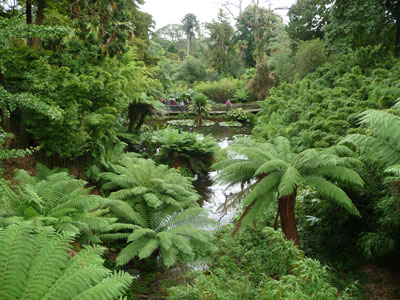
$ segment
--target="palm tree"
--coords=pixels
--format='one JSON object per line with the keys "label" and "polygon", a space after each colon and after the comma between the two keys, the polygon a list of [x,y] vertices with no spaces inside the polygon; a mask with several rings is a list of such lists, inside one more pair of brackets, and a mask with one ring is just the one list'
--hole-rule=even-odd
{"label": "palm tree", "polygon": [[[164,165],[157,165],[150,159],[145,159],[129,154],[125,154],[119,163],[113,166],[113,172],[106,172],[101,176],[108,181],[102,188],[113,191],[110,195],[110,210],[120,223],[113,225],[116,232],[102,235],[101,238],[113,240],[127,239],[128,243],[122,250],[116,260],[119,265],[125,264],[136,257],[140,259],[149,259],[155,262],[160,256],[164,265],[170,267],[178,260],[192,260],[207,250],[213,250],[211,233],[203,229],[212,224],[206,211],[199,207],[197,203],[199,196],[195,191],[189,178],[183,176],[175,169],[170,169]],[[130,224],[133,230],[126,230],[126,224]]]}
{"label": "palm tree", "polygon": [[211,110],[211,106],[208,102],[207,98],[204,94],[200,93],[197,93],[193,98],[190,109],[191,112],[195,113],[195,124],[198,129],[202,124],[203,120],[203,116],[208,114]]}
{"label": "palm tree", "polygon": [[322,195],[332,200],[353,215],[360,216],[359,212],[345,192],[335,184],[344,183],[359,187],[363,185],[363,181],[357,173],[348,168],[359,165],[359,161],[352,157],[352,151],[344,146],[336,146],[322,150],[314,149],[309,149],[297,154],[292,151],[289,141],[283,137],[278,137],[271,143],[260,143],[247,139],[242,139],[228,148],[228,159],[214,165],[215,170],[221,170],[215,179],[219,182],[232,184],[239,183],[248,183],[248,187],[240,195],[244,196],[243,201],[244,211],[238,221],[233,233],[234,235],[242,224],[255,221],[275,199],[278,203],[277,220],[280,216],[282,229],[287,239],[292,240],[299,246],[299,240],[294,208],[298,189],[305,186],[310,186],[314,188]]}
{"label": "palm tree", "polygon": [[11,225],[5,229],[0,229],[0,299],[30,300],[39,299],[57,299],[61,300],[84,299],[112,300],[120,298],[129,287],[133,277],[123,272],[114,273],[103,266],[104,259],[100,256],[105,252],[105,248],[97,246],[87,248],[77,253],[72,250],[71,244],[73,240],[70,234],[58,235],[52,227],[42,227],[35,230],[32,223],[27,221]]}

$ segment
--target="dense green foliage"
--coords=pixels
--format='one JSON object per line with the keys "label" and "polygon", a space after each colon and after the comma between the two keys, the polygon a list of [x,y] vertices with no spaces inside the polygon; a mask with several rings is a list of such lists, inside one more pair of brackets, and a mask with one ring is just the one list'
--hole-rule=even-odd
{"label": "dense green foliage", "polygon": [[397,86],[399,69],[397,64],[393,65],[391,58],[382,55],[382,48],[376,48],[360,49],[355,52],[337,57],[333,62],[329,62],[308,75],[302,80],[297,80],[291,84],[283,83],[278,87],[271,90],[271,96],[261,104],[264,109],[254,130],[253,134],[268,139],[281,135],[289,137],[294,145],[302,149],[313,147],[324,147],[332,145],[339,141],[340,137],[358,130],[358,120],[357,115],[369,108],[387,108],[394,104],[398,96]]}
{"label": "dense green foliage", "polygon": [[[112,271],[129,270],[129,274],[156,269],[163,277],[176,276],[176,266],[189,269],[198,258],[208,259],[207,271],[190,276],[188,285],[171,289],[170,299],[368,299],[332,275],[325,263],[341,277],[354,276],[362,280],[366,262],[369,268],[399,265],[400,137],[400,0],[296,0],[288,11],[289,24],[284,23],[279,6],[264,7],[261,1],[226,0],[211,22],[202,23],[193,12],[181,17],[180,23],[157,29],[151,15],[140,10],[145,0],[56,1],[52,0],[0,1],[0,157],[2,176],[0,183],[0,299],[118,299],[132,282],[129,275]],[[232,133],[224,125],[242,126],[255,124],[252,137],[234,142],[221,153],[212,137],[164,127],[195,124],[197,132],[210,123],[223,130],[223,148]],[[226,197],[223,220],[233,224],[219,231],[199,202],[211,208],[218,203],[205,203],[210,192]],[[223,104],[229,99],[234,103],[259,101],[262,111],[255,116],[244,108],[229,110]],[[130,299],[152,298],[143,289],[144,281],[131,287],[126,295]],[[304,249],[305,255],[269,227],[263,230],[250,228],[272,225],[276,231],[280,225],[285,237]],[[179,116],[187,120],[159,120],[171,112],[177,113],[181,100],[185,105]],[[223,115],[211,116],[212,105],[222,108]],[[32,168],[38,161],[55,169]],[[138,281],[157,275],[139,273]],[[208,174],[212,163],[218,172]],[[150,285],[163,288],[155,279]],[[206,193],[198,186],[206,184]]]}
{"label": "dense green foliage", "polygon": [[214,160],[217,152],[218,146],[211,136],[205,136],[194,134],[196,133],[183,132],[173,129],[168,129],[156,132],[155,131],[151,142],[154,146],[156,153],[153,157],[156,161],[170,166],[176,168],[185,168],[190,170],[195,173],[207,172]]}
{"label": "dense green foliage", "polygon": [[267,227],[263,230],[247,230],[232,237],[229,230],[224,230],[218,233],[218,238],[217,242],[218,250],[213,256],[213,262],[208,273],[194,273],[190,279],[190,284],[170,289],[170,299],[204,300],[209,299],[223,300],[238,299],[263,299],[267,300],[276,299],[286,299],[290,300],[301,299],[307,300],[344,299],[354,299],[351,288],[341,292],[331,284],[333,277],[328,269],[320,265],[318,261],[304,257],[303,253],[296,249],[293,244],[286,241],[281,234]]}
{"label": "dense green foliage", "polygon": [[99,234],[106,232],[115,220],[105,217],[108,211],[105,207],[106,199],[96,195],[89,195],[90,189],[84,189],[86,182],[82,180],[78,180],[69,175],[65,172],[50,171],[43,166],[38,166],[37,171],[37,176],[31,176],[24,170],[20,170],[14,178],[18,183],[14,191],[6,182],[1,182],[1,189],[2,195],[0,209],[0,214],[1,218],[0,225],[3,227],[26,220],[31,220],[36,227],[49,226],[53,226],[57,232],[76,235],[79,241],[87,243],[100,243]]}
{"label": "dense green foliage", "polygon": [[0,229],[0,242],[2,246],[0,250],[0,271],[2,275],[0,281],[0,299],[22,299],[26,300],[43,299],[63,299],[67,300],[82,299],[114,300],[123,295],[124,291],[127,290],[132,280],[131,276],[122,272],[114,273],[103,266],[103,260],[101,256],[106,250],[100,246],[87,247],[72,257],[70,256],[73,251],[71,245],[73,241],[73,235],[69,234],[58,235],[51,227],[45,227],[35,230],[32,223],[10,225],[7,229]]}
{"label": "dense green foliage", "polygon": [[195,90],[196,90],[206,95],[210,99],[216,102],[222,103],[226,103],[226,100],[234,98],[235,95],[237,95],[237,92],[244,88],[245,83],[240,80],[236,79],[223,79],[219,81],[209,82],[204,82],[200,83],[195,86]]}

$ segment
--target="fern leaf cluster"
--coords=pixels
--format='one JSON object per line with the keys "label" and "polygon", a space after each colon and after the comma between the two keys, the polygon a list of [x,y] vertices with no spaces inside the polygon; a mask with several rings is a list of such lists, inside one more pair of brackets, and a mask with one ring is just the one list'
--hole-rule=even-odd
{"label": "fern leaf cluster", "polygon": [[364,155],[368,156],[371,160],[376,162],[385,169],[385,173],[389,175],[386,182],[400,181],[400,117],[384,111],[368,110],[361,114],[361,123],[367,125],[370,130],[369,135],[354,134],[346,136],[342,143],[345,144],[350,144],[354,146]]}
{"label": "fern leaf cluster", "polygon": [[154,156],[154,158],[158,163],[167,164],[173,167],[185,167],[189,169],[194,173],[207,172],[213,161],[218,149],[219,148],[213,137],[200,135],[195,133],[187,132],[181,132],[175,129],[169,129],[155,132],[152,138],[152,142],[157,148],[157,152]]}
{"label": "fern leaf cluster", "polygon": [[[117,240],[115,239],[127,240],[127,245],[123,247],[116,260],[118,265],[123,265],[134,259],[144,259],[160,256],[164,265],[170,267],[178,261],[189,261],[215,248],[212,243],[213,238],[210,232],[205,229],[214,224],[210,220],[206,211],[198,206],[197,201],[200,197],[195,191],[189,178],[182,176],[176,169],[170,169],[164,165],[157,165],[152,159],[145,159],[131,155],[124,155],[118,164],[114,165],[114,172],[106,172],[101,174],[102,178],[108,182],[102,188],[111,191],[108,206],[112,214],[120,223],[112,225],[112,232],[102,235],[102,239]],[[129,224],[130,228],[122,224]]]}
{"label": "fern leaf cluster", "polygon": [[90,300],[94,299],[103,300],[113,300],[123,295],[124,291],[129,287],[132,279],[127,273],[114,273],[103,266],[103,260],[101,256],[105,249],[97,246],[84,249],[71,258],[68,252],[73,239],[70,234],[57,234],[51,227],[42,227],[36,230],[31,222],[22,222],[24,223],[10,225],[5,229],[0,229],[0,276],[0,299],[19,300],[48,300],[52,299],[67,300],[73,299]]}
{"label": "fern leaf cluster", "polygon": [[105,207],[107,200],[99,196],[89,194],[90,190],[84,188],[86,181],[75,179],[66,172],[51,171],[40,165],[38,171],[38,177],[31,176],[24,170],[18,171],[15,177],[18,184],[13,190],[5,181],[0,182],[1,195],[0,202],[0,212],[1,218],[0,225],[5,226],[23,220],[32,220],[36,226],[52,226],[59,232],[78,234],[80,235],[80,240],[87,243],[101,243],[98,234],[107,231],[110,226],[116,220],[106,217],[110,209]]}

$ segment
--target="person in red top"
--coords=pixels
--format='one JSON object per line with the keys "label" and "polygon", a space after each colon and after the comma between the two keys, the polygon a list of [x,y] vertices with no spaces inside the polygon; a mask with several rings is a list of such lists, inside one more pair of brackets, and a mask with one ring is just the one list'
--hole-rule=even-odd
{"label": "person in red top", "polygon": [[226,104],[227,110],[228,113],[230,109],[232,105],[232,104],[230,100],[231,99],[228,99],[225,104]]}

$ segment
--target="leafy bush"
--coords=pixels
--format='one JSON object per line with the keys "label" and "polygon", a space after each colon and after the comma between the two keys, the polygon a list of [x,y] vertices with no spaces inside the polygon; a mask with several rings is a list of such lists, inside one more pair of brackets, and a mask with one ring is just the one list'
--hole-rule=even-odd
{"label": "leafy bush", "polygon": [[101,178],[100,174],[105,171],[109,171],[112,167],[121,157],[124,154],[127,144],[120,141],[116,138],[109,137],[101,141],[97,141],[97,146],[91,154],[92,158],[92,162],[87,169],[86,176],[87,176],[96,182],[99,182]]}
{"label": "leafy bush", "polygon": [[[367,110],[360,115],[361,119],[361,123],[367,125],[369,129],[369,135],[357,134],[352,134],[345,137],[342,143],[346,144],[350,144],[357,148],[362,155],[362,158],[376,163],[378,169],[383,169],[383,176],[387,175],[384,181],[390,188],[391,196],[384,197],[374,202],[373,209],[375,218],[372,221],[374,225],[369,232],[363,232],[360,237],[358,242],[358,246],[364,256],[368,259],[377,259],[394,254],[400,242],[397,233],[400,227],[400,214],[398,208],[400,196],[400,147],[399,143],[400,133],[400,117],[388,112],[373,110]],[[395,109],[393,112],[398,113]]]}
{"label": "leafy bush", "polygon": [[187,56],[185,60],[179,69],[176,75],[175,74],[175,79],[181,81],[193,84],[196,81],[200,81],[204,79],[206,75],[206,67],[204,63],[199,59],[192,56]]}
{"label": "leafy bush", "polygon": [[75,299],[90,300],[94,299],[103,300],[114,300],[123,295],[130,285],[132,277],[123,272],[113,273],[103,266],[103,260],[100,256],[106,252],[104,248],[98,246],[85,248],[72,257],[70,253],[74,253],[71,246],[73,239],[71,234],[58,235],[51,227],[44,227],[34,230],[34,225],[28,221],[9,226],[5,229],[0,228],[0,271],[2,275],[0,279],[0,299],[7,299],[23,300],[46,299],[57,299],[70,300]]}
{"label": "leafy bush", "polygon": [[[204,82],[200,83],[195,86],[195,90],[204,94],[212,100],[218,103],[225,103],[228,99],[232,99],[236,94],[237,90],[243,91],[245,83],[238,79],[223,79],[219,81],[209,82]],[[243,93],[240,95],[243,96]]]}
{"label": "leafy bush", "polygon": [[320,66],[327,61],[327,57],[324,53],[324,42],[319,39],[309,41],[301,42],[298,47],[295,57],[295,71],[301,78],[305,77],[308,73],[313,72]]}
{"label": "leafy bush", "polygon": [[262,230],[247,230],[232,237],[228,228],[218,232],[217,241],[218,250],[213,256],[213,263],[207,273],[193,273],[190,280],[194,281],[188,285],[174,287],[169,290],[169,299],[203,300],[208,299],[222,300],[241,299],[256,299],[275,300],[281,299],[294,300],[298,299],[311,300],[332,300],[336,299],[347,300],[354,299],[352,289],[340,291],[331,284],[333,277],[327,268],[322,266],[318,261],[305,257],[292,243],[285,241],[281,234],[268,227]]}
{"label": "leafy bush", "polygon": [[152,141],[156,146],[158,150],[154,157],[156,161],[164,164],[168,164],[172,167],[177,168],[183,167],[188,168],[194,173],[208,172],[211,165],[214,161],[218,146],[214,139],[210,136],[204,136],[188,132],[180,132],[179,130],[171,129],[161,131],[155,132],[152,137]]}
{"label": "leafy bush", "polygon": [[254,123],[255,119],[254,115],[250,112],[244,109],[240,108],[236,109],[234,109],[230,111],[229,111],[228,115],[229,119],[233,121],[237,121],[243,123]]}
{"label": "leafy bush", "polygon": [[250,97],[246,89],[244,88],[238,88],[235,92],[232,98],[235,102],[248,102],[250,99]]}

